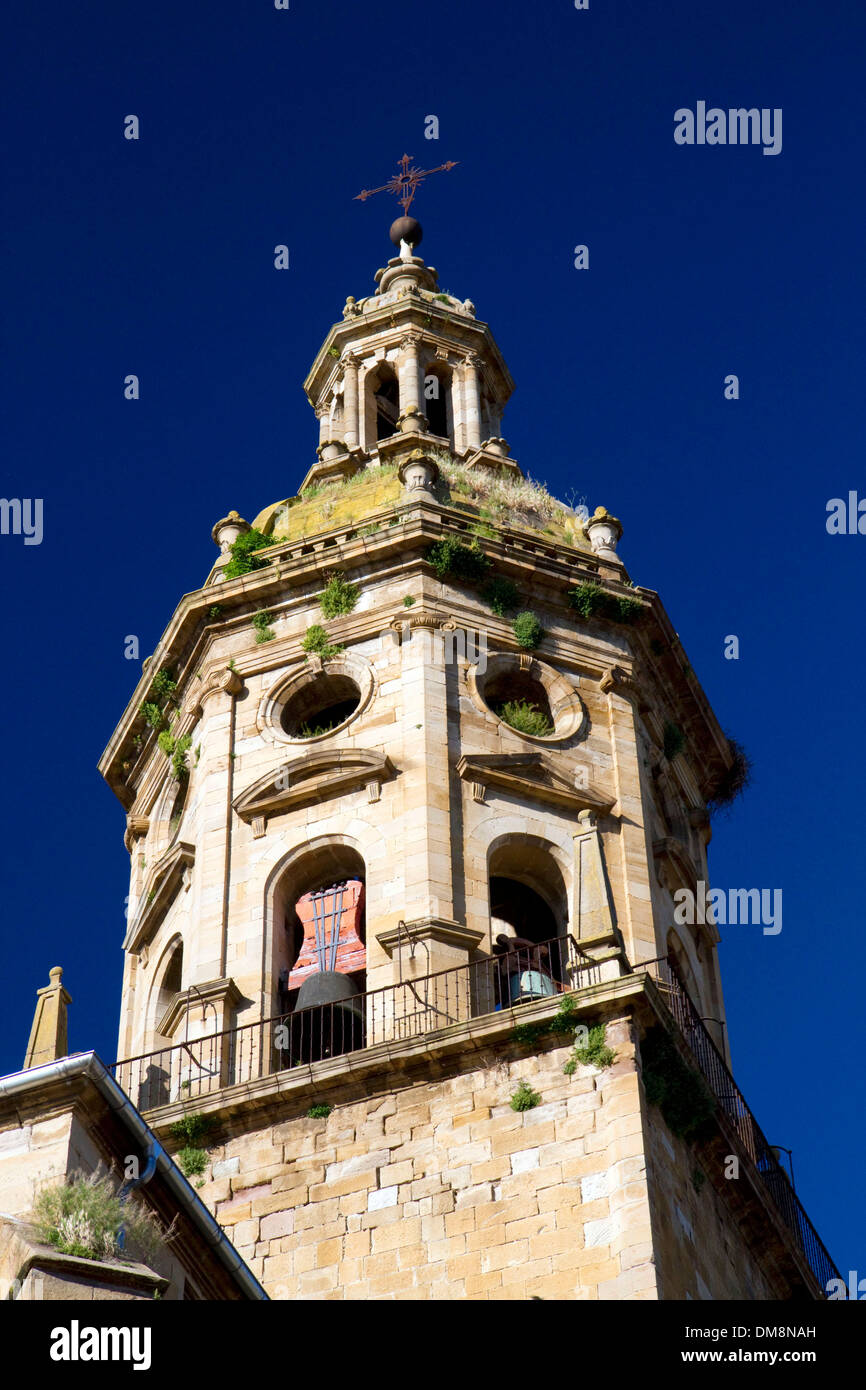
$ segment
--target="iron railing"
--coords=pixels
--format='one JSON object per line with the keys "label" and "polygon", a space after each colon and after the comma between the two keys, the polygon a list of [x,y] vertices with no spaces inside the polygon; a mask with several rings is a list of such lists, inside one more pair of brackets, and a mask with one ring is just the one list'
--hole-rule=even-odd
{"label": "iron railing", "polygon": [[742,1144],[755,1166],[779,1214],[822,1289],[826,1292],[829,1281],[842,1277],[798,1198],[788,1175],[763,1133],[687,991],[672,960],[662,957],[633,967],[635,971],[647,973],[653,978],[682,1036],[688,1045],[719,1108],[735,1130]]}
{"label": "iron railing", "polygon": [[[392,985],[354,995],[350,998],[279,1015],[193,1039],[113,1064],[114,1077],[140,1110],[147,1111],[176,1101],[199,1100],[223,1089],[320,1060],[356,1052],[385,1042],[424,1037],[457,1023],[600,982],[600,966],[581,952],[571,935],[433,974],[412,976]],[[796,1194],[788,1176],[764,1136],[670,959],[662,957],[632,967],[651,977],[723,1114],[734,1128],[799,1251],[824,1291],[830,1281],[841,1276]]]}
{"label": "iron railing", "polygon": [[354,1052],[386,1042],[421,1037],[454,1024],[534,999],[548,998],[598,981],[598,966],[567,936],[436,973],[411,975],[389,986],[202,1036],[113,1064],[115,1078],[141,1111],[182,1100],[197,1100],[222,1089],[326,1058]]}

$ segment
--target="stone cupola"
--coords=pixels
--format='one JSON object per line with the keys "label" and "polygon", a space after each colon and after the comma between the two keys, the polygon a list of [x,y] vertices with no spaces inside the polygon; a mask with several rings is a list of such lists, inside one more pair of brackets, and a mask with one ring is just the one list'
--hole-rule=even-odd
{"label": "stone cupola", "polygon": [[303,387],[321,425],[317,459],[301,487],[344,478],[367,466],[399,462],[415,448],[437,446],[472,466],[488,466],[522,475],[502,436],[502,415],[514,384],[488,325],[476,318],[474,305],[440,289],[437,271],[414,252],[423,237],[419,222],[406,216],[393,224],[390,237],[400,252],[375,274],[376,291],[364,299],[347,298],[341,321],[331,327]]}

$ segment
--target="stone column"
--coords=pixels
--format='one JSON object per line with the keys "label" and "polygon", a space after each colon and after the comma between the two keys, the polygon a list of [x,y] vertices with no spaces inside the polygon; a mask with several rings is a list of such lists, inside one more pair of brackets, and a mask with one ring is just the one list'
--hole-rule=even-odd
{"label": "stone column", "polygon": [[359,359],[351,353],[344,358],[344,382],[343,401],[344,423],[343,436],[346,447],[351,450],[359,446]]}
{"label": "stone column", "polygon": [[420,372],[419,349],[419,341],[417,335],[409,334],[400,341],[401,356],[399,362],[399,386],[400,398],[399,407],[401,416],[410,411],[423,413]]}
{"label": "stone column", "polygon": [[328,441],[330,432],[330,406],[327,404],[320,404],[316,409],[316,415],[319,422],[319,444],[322,445]]}
{"label": "stone column", "polygon": [[463,370],[463,411],[465,431],[465,448],[479,448],[481,444],[480,375],[481,358],[472,354],[465,359]]}

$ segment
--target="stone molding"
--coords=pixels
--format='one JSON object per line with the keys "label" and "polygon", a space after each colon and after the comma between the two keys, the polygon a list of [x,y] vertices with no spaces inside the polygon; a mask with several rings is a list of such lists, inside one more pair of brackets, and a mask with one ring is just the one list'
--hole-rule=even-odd
{"label": "stone molding", "polygon": [[349,791],[366,785],[370,801],[378,801],[382,783],[390,780],[398,774],[388,755],[369,750],[313,750],[265,774],[234,799],[233,806],[239,818],[253,827],[254,836],[259,839],[265,832],[268,819],[305,804],[326,802]]}
{"label": "stone molding", "polygon": [[[549,760],[539,753],[515,753],[517,754],[461,756],[457,764],[458,775],[464,780],[472,784],[474,800],[485,801],[488,785],[503,790],[517,797],[550,802],[578,812],[590,811],[600,816],[609,814],[614,804],[613,799],[600,793],[590,786],[578,787],[555,769]],[[478,795],[475,788],[480,788],[482,794]]]}
{"label": "stone molding", "polygon": [[129,813],[127,817],[124,838],[124,844],[127,850],[131,854],[136,839],[147,835],[151,823],[147,816]]}
{"label": "stone molding", "polygon": [[[370,661],[354,652],[344,651],[324,662],[317,654],[310,654],[307,660],[277,681],[264,692],[256,712],[256,729],[267,742],[285,745],[293,749],[313,746],[340,730],[359,717],[375,694],[377,683],[374,669]],[[323,674],[331,675],[345,675],[356,683],[359,693],[359,701],[356,708],[342,724],[325,734],[306,739],[294,738],[283,730],[281,720],[283,709],[288,701],[304,687]]]}
{"label": "stone molding", "polygon": [[[467,670],[466,680],[470,696],[478,709],[489,718],[495,719],[517,737],[530,743],[543,746],[560,744],[583,733],[587,723],[587,711],[573,683],[553,667],[526,652],[488,652],[486,659],[486,669],[482,673],[474,665]],[[554,724],[554,734],[543,736],[525,734],[502,721],[487,703],[484,694],[487,684],[494,678],[510,672],[529,676],[543,687],[549,701]]]}
{"label": "stone molding", "polygon": [[473,951],[484,938],[484,934],[450,919],[430,916],[413,920],[398,927],[390,927],[375,936],[390,958],[403,946],[422,941],[430,941],[466,950],[467,954]]}
{"label": "stone molding", "polygon": [[183,714],[196,721],[201,715],[205,700],[214,693],[224,693],[232,695],[239,693],[243,686],[243,681],[237,672],[227,667],[219,667],[207,673],[203,678],[199,687],[190,689],[185,698],[183,705]]}
{"label": "stone molding", "polygon": [[243,995],[231,976],[192,986],[176,993],[161,1019],[156,1022],[157,1031],[165,1037],[174,1037],[181,1022],[195,1007],[213,1006],[215,1017],[219,1026],[213,1031],[222,1032],[227,1025],[225,1021],[228,1013],[242,1001]]}
{"label": "stone molding", "polygon": [[187,891],[191,881],[191,872],[195,859],[195,846],[185,842],[177,842],[165,852],[153,866],[144,883],[139,909],[133,922],[128,929],[123,945],[125,951],[138,952],[151,938],[181,886]]}

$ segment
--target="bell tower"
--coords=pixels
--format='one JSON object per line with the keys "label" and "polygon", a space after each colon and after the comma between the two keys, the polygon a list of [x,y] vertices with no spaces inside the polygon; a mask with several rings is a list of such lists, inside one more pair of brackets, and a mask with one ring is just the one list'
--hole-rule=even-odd
{"label": "bell tower", "polygon": [[[131,872],[117,1078],[158,1134],[193,1114],[203,1142],[202,1197],[274,1298],[818,1298],[830,1261],[819,1240],[804,1248],[805,1214],[730,1075],[715,925],[675,926],[674,893],[707,882],[711,813],[744,779],[742,756],[721,730],[656,593],[633,584],[617,551],[623,527],[604,507],[576,513],[526,476],[503,438],[503,414],[514,385],[491,332],[470,301],[440,290],[437,272],[418,255],[422,227],[406,215],[390,229],[396,253],[375,276],[375,293],[346,300],[303,385],[319,423],[319,446],[297,493],[266,506],[250,524],[233,511],[213,526],[219,557],[201,587],[182,598],[99,764],[126,809]],[[741,1177],[724,1176],[733,1154]]]}

